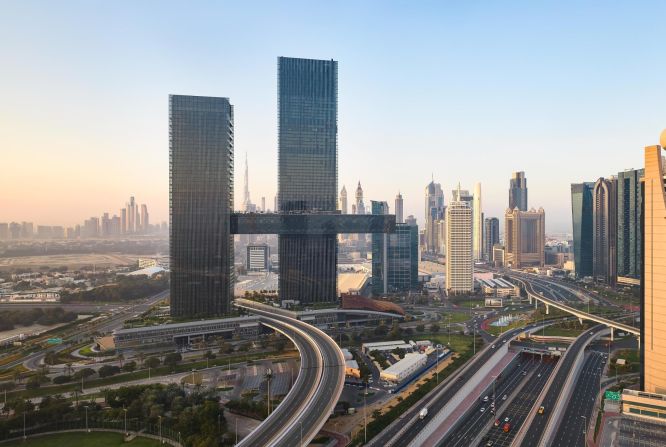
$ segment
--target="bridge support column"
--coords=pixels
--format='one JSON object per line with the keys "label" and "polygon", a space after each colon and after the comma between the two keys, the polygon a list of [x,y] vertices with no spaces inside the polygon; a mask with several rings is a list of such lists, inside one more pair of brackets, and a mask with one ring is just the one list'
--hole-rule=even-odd
{"label": "bridge support column", "polygon": [[534,299],[534,306],[536,310],[538,304],[538,300]]}
{"label": "bridge support column", "polygon": [[528,295],[529,304],[532,304],[533,299],[531,295]]}
{"label": "bridge support column", "polygon": [[638,350],[640,353],[641,345],[641,337],[639,336],[637,336]]}
{"label": "bridge support column", "polygon": [[614,328],[612,327],[610,327],[610,337],[612,343],[614,340]]}
{"label": "bridge support column", "polygon": [[579,318],[578,316],[579,323],[582,327],[583,321],[583,320],[580,316]]}
{"label": "bridge support column", "polygon": [[546,306],[546,314],[549,314],[549,306],[548,304],[544,305]]}

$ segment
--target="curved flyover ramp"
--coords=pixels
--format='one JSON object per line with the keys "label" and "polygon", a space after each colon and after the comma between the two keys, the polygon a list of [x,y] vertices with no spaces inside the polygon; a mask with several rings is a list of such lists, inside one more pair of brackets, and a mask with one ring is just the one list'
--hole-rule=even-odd
{"label": "curved flyover ramp", "polygon": [[301,358],[300,371],[292,389],[272,413],[252,432],[237,445],[245,447],[266,446],[289,447],[307,445],[314,438],[325,423],[335,406],[344,386],[344,360],[342,352],[332,339],[322,331],[315,327],[286,315],[282,315],[249,303],[238,300],[236,305],[259,315],[261,323],[289,337],[299,350]]}

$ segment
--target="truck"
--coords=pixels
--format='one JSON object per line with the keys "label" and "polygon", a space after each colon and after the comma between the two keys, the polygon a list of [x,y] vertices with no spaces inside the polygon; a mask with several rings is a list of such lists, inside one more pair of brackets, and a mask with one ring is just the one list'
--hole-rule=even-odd
{"label": "truck", "polygon": [[428,413],[428,409],[429,408],[425,407],[419,412],[419,417],[420,419],[424,419],[427,415]]}

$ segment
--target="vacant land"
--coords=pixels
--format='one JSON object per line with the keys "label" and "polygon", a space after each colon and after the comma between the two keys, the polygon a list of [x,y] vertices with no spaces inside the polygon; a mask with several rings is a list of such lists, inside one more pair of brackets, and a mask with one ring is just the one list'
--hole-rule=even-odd
{"label": "vacant land", "polygon": [[43,267],[53,268],[56,267],[67,267],[71,270],[75,270],[83,266],[88,266],[105,267],[136,264],[137,259],[142,256],[136,255],[112,254],[64,254],[60,255],[28,256],[0,258],[0,270],[30,269],[37,270]]}

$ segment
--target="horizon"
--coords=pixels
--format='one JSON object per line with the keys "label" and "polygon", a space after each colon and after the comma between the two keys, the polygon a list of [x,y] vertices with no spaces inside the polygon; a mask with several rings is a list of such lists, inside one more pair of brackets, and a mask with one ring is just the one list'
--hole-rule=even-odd
{"label": "horizon", "polygon": [[[228,97],[235,108],[235,209],[241,205],[245,153],[249,163],[249,184],[252,201],[272,207],[277,184],[277,58],[282,55],[335,60],[339,63],[338,191],[345,185],[349,194],[360,180],[366,200],[388,201],[392,213],[397,192],[403,193],[405,216],[412,214],[423,227],[423,190],[431,178],[442,185],[447,203],[457,182],[470,191],[476,181],[482,184],[485,217],[498,217],[502,226],[511,172],[526,171],[530,208],[545,208],[547,233],[571,233],[570,184],[610,176],[629,168],[641,169],[643,146],[656,144],[663,126],[666,95],[660,76],[666,65],[659,57],[660,43],[650,31],[666,10],[658,3],[597,9],[573,4],[488,6],[482,10],[473,5],[417,6],[345,3],[333,12],[322,6],[288,11],[280,5],[265,4],[261,14],[249,5],[175,6],[164,11],[149,4],[96,7],[73,3],[64,6],[15,3],[0,20],[0,37],[16,43],[7,49],[0,115],[4,124],[0,139],[7,164],[0,181],[2,194],[0,221],[70,226],[106,212],[115,215],[131,194],[148,205],[152,223],[168,221],[168,95],[176,93]],[[302,26],[285,36],[280,16]],[[179,19],[183,34],[174,33],[170,23]],[[223,41],[233,34],[235,44]],[[25,29],[42,31],[24,35]]]}

